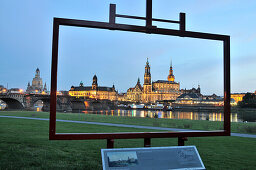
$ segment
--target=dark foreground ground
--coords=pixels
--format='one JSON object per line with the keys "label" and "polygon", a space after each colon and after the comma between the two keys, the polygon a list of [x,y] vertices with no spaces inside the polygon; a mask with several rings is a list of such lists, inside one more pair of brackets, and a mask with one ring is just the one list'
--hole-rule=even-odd
{"label": "dark foreground ground", "polygon": [[[106,140],[75,141],[48,141],[48,134],[49,122],[47,121],[0,118],[0,169],[90,169],[102,169],[101,164],[101,160],[100,149],[106,148]],[[186,145],[194,145],[196,146],[207,169],[254,169],[256,166],[255,156],[256,158],[256,139],[251,138],[229,137],[209,137],[207,138],[189,138],[188,142],[186,142]],[[104,126],[69,123],[63,122],[57,122],[58,131],[69,132],[78,132],[128,132],[143,131],[140,129]],[[115,140],[115,147],[120,148],[143,147],[143,139],[137,139],[135,140]],[[152,146],[177,146],[177,139],[152,139]],[[14,115],[19,116],[19,112]],[[145,129],[144,131],[154,131]]]}

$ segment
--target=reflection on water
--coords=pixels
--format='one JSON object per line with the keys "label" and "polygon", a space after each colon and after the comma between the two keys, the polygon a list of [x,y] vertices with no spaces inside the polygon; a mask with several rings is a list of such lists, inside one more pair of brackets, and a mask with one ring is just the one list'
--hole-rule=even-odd
{"label": "reflection on water", "polygon": [[[223,121],[224,119],[224,114],[222,113],[208,112],[198,112],[192,111],[194,112],[176,111],[160,111],[140,110],[123,110],[117,109],[119,110],[110,110],[90,111],[82,111],[86,114],[99,114],[104,115],[119,116],[138,117],[160,118],[177,119],[181,119],[200,120],[219,121]],[[243,117],[239,116],[239,114],[235,113],[231,113],[231,122],[239,122],[248,121],[255,122],[255,117],[251,120],[244,120]]]}

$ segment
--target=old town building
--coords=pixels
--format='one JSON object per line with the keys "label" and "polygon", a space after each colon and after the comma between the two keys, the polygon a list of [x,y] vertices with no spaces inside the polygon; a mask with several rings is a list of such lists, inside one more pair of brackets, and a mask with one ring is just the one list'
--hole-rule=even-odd
{"label": "old town building", "polygon": [[84,86],[82,82],[81,81],[79,86],[71,86],[71,88],[69,91],[69,95],[71,96],[88,98],[95,99],[101,99],[110,100],[112,101],[117,100],[117,92],[114,85],[112,87],[108,87],[98,86],[97,77],[95,74],[93,78],[92,86]]}

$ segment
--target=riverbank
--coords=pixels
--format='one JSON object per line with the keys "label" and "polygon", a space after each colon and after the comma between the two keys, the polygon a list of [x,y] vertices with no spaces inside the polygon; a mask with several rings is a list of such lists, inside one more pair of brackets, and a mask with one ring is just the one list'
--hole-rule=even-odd
{"label": "riverbank", "polygon": [[[192,120],[182,119],[184,120],[176,119],[162,119],[146,117],[145,118],[139,117],[116,116],[112,116],[110,111],[109,115],[94,114],[76,113],[57,113],[57,119],[82,121],[97,122],[113,123],[122,124],[135,125],[148,126],[159,127],[174,128],[185,129],[202,130],[206,130],[210,131],[215,130],[223,130],[223,122],[218,121],[196,120]],[[256,123],[252,122],[231,122],[231,132],[235,133],[256,134]],[[0,111],[0,115],[13,116],[37,117],[40,118],[49,118],[49,112],[35,112],[19,111],[21,112],[13,111]]]}
{"label": "riverbank", "polygon": [[[46,121],[0,118],[0,162],[1,160],[0,169],[85,169],[89,170],[94,169],[102,169],[100,149],[106,148],[106,140],[69,141],[49,141],[48,138],[49,122]],[[254,159],[256,155],[253,151],[256,150],[255,139],[235,137],[203,137],[198,138],[189,138],[185,145],[195,145],[198,150],[206,169],[254,169],[256,163]],[[58,131],[71,132],[79,131],[91,133],[96,132],[113,132],[117,131],[138,132],[142,129],[91,125],[61,122],[58,122]],[[124,148],[143,147],[143,139],[129,140],[115,140],[115,148]],[[171,139],[152,139],[152,147],[171,146],[177,146],[177,139]],[[45,113],[39,113],[43,116],[48,118],[49,114]],[[37,113],[22,113],[28,115]],[[155,131],[151,130],[143,129],[143,131]]]}

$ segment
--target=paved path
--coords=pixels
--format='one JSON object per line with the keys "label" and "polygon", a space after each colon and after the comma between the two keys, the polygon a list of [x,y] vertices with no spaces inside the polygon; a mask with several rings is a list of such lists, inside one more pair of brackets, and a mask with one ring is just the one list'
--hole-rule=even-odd
{"label": "paved path", "polygon": [[[200,132],[201,130],[182,129],[174,128],[155,127],[145,126],[134,125],[118,124],[110,123],[92,122],[82,121],[66,120],[62,120],[58,119],[55,121],[62,122],[78,123],[85,124],[101,125],[108,126],[124,127],[133,128],[150,129],[158,130],[175,131],[184,132],[195,131]],[[9,116],[0,116],[0,117],[7,118],[27,119],[34,120],[44,120],[49,121],[49,119],[47,118],[39,118],[27,117]],[[231,133],[231,136],[243,137],[252,138],[256,138],[256,135],[248,134],[235,133]]]}

